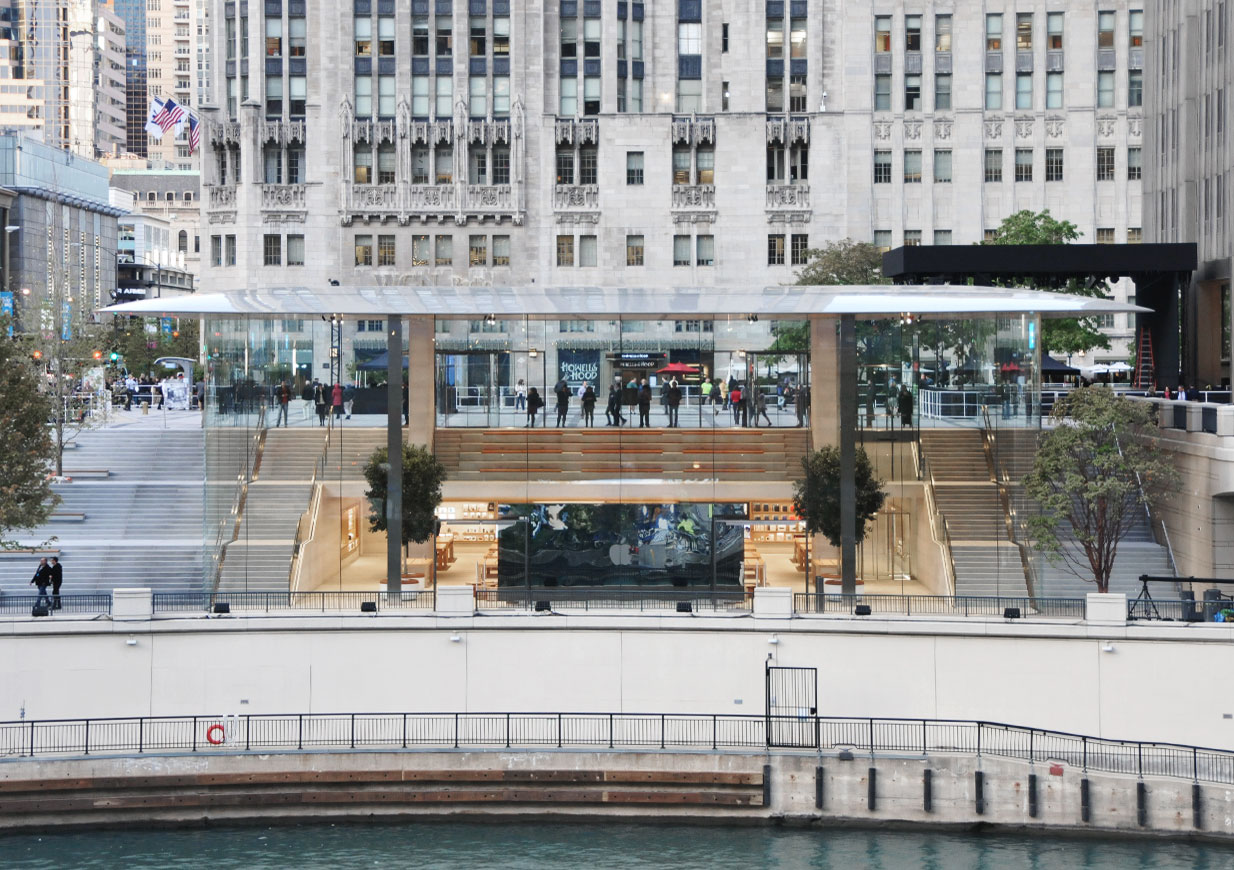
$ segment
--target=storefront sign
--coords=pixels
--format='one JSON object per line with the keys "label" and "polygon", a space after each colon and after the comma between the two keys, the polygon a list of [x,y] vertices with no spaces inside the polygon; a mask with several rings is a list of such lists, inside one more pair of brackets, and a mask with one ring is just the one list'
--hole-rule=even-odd
{"label": "storefront sign", "polygon": [[595,383],[599,377],[599,350],[582,350],[564,349],[558,348],[558,357],[559,377],[569,382],[580,383],[584,381]]}
{"label": "storefront sign", "polygon": [[610,353],[607,358],[614,366],[624,369],[656,369],[662,366],[666,358],[666,354],[660,353]]}
{"label": "storefront sign", "polygon": [[7,329],[8,337],[12,338],[13,332],[13,327],[11,321],[14,316],[14,294],[10,291],[2,291],[0,294],[0,315],[9,318],[10,322]]}

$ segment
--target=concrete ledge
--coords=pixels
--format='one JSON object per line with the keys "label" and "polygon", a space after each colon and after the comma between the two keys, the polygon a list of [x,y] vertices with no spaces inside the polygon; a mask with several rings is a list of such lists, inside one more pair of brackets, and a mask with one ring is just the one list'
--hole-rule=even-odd
{"label": "concrete ledge", "polygon": [[465,586],[440,586],[436,589],[435,610],[437,614],[449,616],[473,615],[476,610],[475,592],[471,585]]}
{"label": "concrete ledge", "polygon": [[769,587],[756,587],[754,591],[753,612],[755,617],[764,618],[791,619],[793,615],[793,594],[791,588]]}
{"label": "concrete ledge", "polygon": [[150,621],[153,616],[153,603],[152,590],[148,588],[116,588],[112,594],[112,621]]}
{"label": "concrete ledge", "polygon": [[1128,610],[1126,594],[1121,593],[1086,593],[1086,611],[1088,624],[1095,626],[1126,626]]}

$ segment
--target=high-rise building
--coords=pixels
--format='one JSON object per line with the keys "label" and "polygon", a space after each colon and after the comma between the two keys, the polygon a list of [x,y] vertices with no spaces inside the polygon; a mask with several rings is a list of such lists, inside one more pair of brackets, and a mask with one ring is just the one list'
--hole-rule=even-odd
{"label": "high-rise building", "polygon": [[1145,227],[1150,241],[1196,241],[1200,264],[1184,302],[1185,334],[1190,340],[1183,351],[1202,385],[1229,382],[1231,371],[1231,333],[1234,328],[1234,314],[1231,310],[1231,263],[1234,253],[1234,157],[1230,128],[1234,110],[1234,62],[1230,57],[1234,34],[1230,0],[1202,0],[1186,4],[1153,3],[1149,20],[1146,67],[1150,85],[1147,92],[1146,152],[1150,157],[1145,167]]}
{"label": "high-rise building", "polygon": [[[145,157],[147,153],[147,135],[144,128],[148,117],[149,102],[146,85],[147,65],[146,0],[114,0],[114,10],[124,22],[125,30],[126,126],[126,148],[129,152]],[[157,7],[161,0],[150,0]]]}
{"label": "high-rise building", "polygon": [[[353,0],[343,14],[315,0],[271,0],[261,5],[213,3],[216,110],[203,161],[204,214],[218,241],[213,276],[230,288],[252,283],[530,283],[750,284],[791,282],[810,249],[846,236],[883,246],[978,242],[1014,211],[1045,209],[1078,225],[1083,242],[1122,242],[1139,239],[1143,77],[1143,14],[1135,1],[936,4],[837,7],[807,0],[761,4],[462,0]],[[1106,324],[1120,337],[1130,335],[1125,314]]]}
{"label": "high-rise building", "polygon": [[123,150],[126,142],[125,119],[124,23],[111,8],[111,2],[97,3],[90,0],[76,0],[69,8],[69,65],[70,147],[75,153],[92,158]]}

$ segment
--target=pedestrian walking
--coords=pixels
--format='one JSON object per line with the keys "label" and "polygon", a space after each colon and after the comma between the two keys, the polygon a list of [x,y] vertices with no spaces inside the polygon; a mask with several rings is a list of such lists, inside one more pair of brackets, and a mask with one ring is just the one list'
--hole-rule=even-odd
{"label": "pedestrian walking", "polygon": [[588,427],[594,426],[594,410],[597,398],[594,389],[584,380],[581,402],[582,404],[582,412],[584,425]]}
{"label": "pedestrian walking", "polygon": [[637,396],[637,402],[639,414],[639,428],[645,428],[650,427],[650,423],[649,418],[652,399],[652,391],[645,378],[640,381],[640,387]]}
{"label": "pedestrian walking", "polygon": [[733,425],[737,426],[741,425],[742,390],[739,384],[735,384],[728,390],[728,403],[732,411],[733,419]]}
{"label": "pedestrian walking", "polygon": [[753,420],[755,427],[759,427],[759,421],[760,417],[766,421],[768,427],[774,426],[768,415],[766,399],[764,392],[755,388],[753,392],[754,402],[754,409]]}
{"label": "pedestrian walking", "polygon": [[622,401],[622,392],[620,378],[615,378],[609,390],[606,408],[606,425],[619,427],[625,421],[621,413]]}
{"label": "pedestrian walking", "polygon": [[50,608],[52,602],[47,593],[48,586],[51,584],[52,574],[47,558],[41,558],[37,569],[30,583],[38,588],[38,596],[34,604],[34,608],[46,607]]}
{"label": "pedestrian walking", "polygon": [[527,396],[526,410],[528,419],[527,427],[534,428],[536,424],[536,414],[543,405],[543,401],[536,387],[531,387]]}
{"label": "pedestrian walking", "polygon": [[52,590],[52,609],[56,610],[61,609],[61,604],[60,591],[63,580],[63,569],[57,556],[50,557],[51,584]]}
{"label": "pedestrian walking", "polygon": [[913,396],[906,386],[902,384],[897,399],[897,407],[901,420],[902,427],[908,428],[912,427],[913,405]]}
{"label": "pedestrian walking", "polygon": [[281,425],[288,426],[288,415],[290,395],[290,389],[286,381],[282,381],[276,388],[275,394],[278,413],[276,420],[276,429]]}
{"label": "pedestrian walking", "polygon": [[668,425],[671,429],[679,427],[678,418],[679,408],[682,398],[682,391],[676,379],[677,378],[673,378],[668,385],[665,397],[668,414]]}
{"label": "pedestrian walking", "polygon": [[794,399],[795,409],[797,420],[797,427],[803,427],[808,413],[810,397],[810,391],[808,386],[804,386],[797,391]]}
{"label": "pedestrian walking", "polygon": [[319,427],[326,425],[327,402],[327,387],[315,378],[312,387],[312,398],[317,416],[319,420]]}
{"label": "pedestrian walking", "polygon": [[341,418],[343,414],[343,386],[339,383],[335,383],[331,389],[331,403],[333,411],[333,416],[336,420]]}
{"label": "pedestrian walking", "polygon": [[354,384],[349,382],[343,389],[343,398],[345,414],[346,419],[351,419],[354,406],[355,394],[356,390]]}
{"label": "pedestrian walking", "polygon": [[557,403],[556,409],[557,419],[556,425],[564,428],[567,424],[567,416],[569,407],[570,391],[564,378],[558,382],[555,388],[555,395]]}

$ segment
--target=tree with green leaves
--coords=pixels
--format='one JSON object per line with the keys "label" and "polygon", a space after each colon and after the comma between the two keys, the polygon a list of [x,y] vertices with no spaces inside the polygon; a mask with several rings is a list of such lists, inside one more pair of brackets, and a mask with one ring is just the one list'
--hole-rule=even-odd
{"label": "tree with green leaves", "polygon": [[1042,435],[1033,466],[1024,481],[1027,494],[1041,505],[1039,513],[1029,519],[1029,532],[1036,545],[1055,565],[1060,564],[1081,579],[1095,583],[1098,592],[1107,593],[1119,543],[1177,484],[1178,478],[1167,455],[1156,449],[1150,436],[1155,430],[1150,405],[1117,396],[1111,389],[1100,386],[1077,389],[1055,404],[1051,417],[1054,427]]}
{"label": "tree with green leaves", "polygon": [[[425,446],[404,444],[402,464],[402,525],[400,542],[404,547],[408,542],[423,543],[433,537],[436,521],[436,510],[442,500],[442,486],[448,476],[445,467]],[[371,504],[370,526],[373,531],[388,531],[386,514],[387,480],[389,468],[387,447],[381,447],[374,451],[364,469],[364,475],[369,487],[365,494]]]}
{"label": "tree with green leaves", "polygon": [[[1040,212],[1021,210],[1004,219],[991,238],[980,243],[987,245],[1063,245],[1077,240],[1081,236],[1075,224],[1054,218],[1047,209]],[[1109,349],[1109,340],[1099,329],[1097,319],[1090,318],[1049,318],[1042,321],[1042,347],[1048,353],[1073,354],[1096,348]],[[1090,287],[1078,281],[1071,280],[1060,286],[1032,283],[1032,288],[1105,299],[1108,290],[1104,283]]]}
{"label": "tree with green leaves", "polygon": [[891,283],[882,272],[882,250],[870,243],[846,239],[830,242],[821,248],[808,250],[806,265],[798,275],[796,283],[800,285],[862,285]]}
{"label": "tree with green leaves", "polygon": [[32,529],[46,522],[60,499],[52,490],[48,476],[48,465],[54,451],[48,424],[54,413],[54,405],[38,367],[33,364],[22,343],[1,337],[8,334],[8,319],[0,316],[0,396],[4,397],[0,404],[0,549],[12,549],[17,545],[9,538],[14,531]]}
{"label": "tree with green leaves", "polygon": [[[839,446],[829,445],[807,454],[802,460],[802,477],[794,482],[794,509],[804,522],[806,534],[822,533],[832,545],[838,547],[841,543],[840,473],[841,469]],[[863,448],[857,447],[854,472],[856,492],[856,541],[858,545],[864,540],[867,525],[883,506],[886,496],[883,490],[884,481],[875,476],[871,462]]]}

